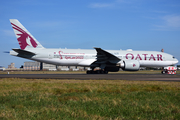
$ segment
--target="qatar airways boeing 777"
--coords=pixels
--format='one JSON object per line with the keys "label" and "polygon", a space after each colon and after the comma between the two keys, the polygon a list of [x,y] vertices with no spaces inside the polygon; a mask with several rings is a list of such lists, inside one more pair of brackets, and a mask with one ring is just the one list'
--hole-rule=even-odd
{"label": "qatar airways boeing 777", "polygon": [[89,67],[92,69],[88,71],[87,70],[87,74],[93,73],[94,72],[94,68],[98,67],[101,69],[97,71],[97,73],[106,74],[110,71],[111,72],[117,72],[121,67],[123,70],[130,71],[135,71],[139,70],[140,67],[163,67],[176,64],[178,61],[176,58],[169,54],[161,52],[151,51],[141,51],[125,50],[127,51],[121,50],[104,50],[100,48],[95,48],[91,50],[85,49],[48,49],[43,47],[30,33],[17,19],[10,19],[11,24],[20,46],[20,49],[11,49],[14,51],[10,51],[10,55],[11,55],[32,60],[45,63],[61,66],[80,66]]}

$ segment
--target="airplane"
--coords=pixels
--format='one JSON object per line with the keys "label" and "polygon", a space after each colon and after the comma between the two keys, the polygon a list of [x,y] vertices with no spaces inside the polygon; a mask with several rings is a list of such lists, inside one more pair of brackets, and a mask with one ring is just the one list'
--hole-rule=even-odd
{"label": "airplane", "polygon": [[[105,50],[101,48],[95,47],[93,48],[95,49],[48,49],[43,47],[31,34],[17,19],[10,19],[10,22],[16,36],[21,49],[17,48],[11,49],[14,51],[10,51],[10,55],[32,60],[40,62],[45,63],[51,64],[59,66],[77,66],[90,67],[91,69],[92,70],[87,70],[87,74],[92,74],[96,72],[96,73],[101,74],[108,74],[108,72],[116,72],[120,70],[120,67],[122,70],[129,71],[138,71],[140,67],[164,67],[176,64],[179,63],[177,59],[171,55],[163,52],[151,51],[134,51],[130,49],[128,50]],[[100,70],[95,71],[95,68],[100,68]]]}

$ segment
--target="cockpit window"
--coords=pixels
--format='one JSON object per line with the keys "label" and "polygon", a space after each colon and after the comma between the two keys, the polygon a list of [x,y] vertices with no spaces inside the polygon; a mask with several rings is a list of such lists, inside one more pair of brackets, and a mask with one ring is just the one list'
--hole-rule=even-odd
{"label": "cockpit window", "polygon": [[175,58],[174,55],[173,58]]}

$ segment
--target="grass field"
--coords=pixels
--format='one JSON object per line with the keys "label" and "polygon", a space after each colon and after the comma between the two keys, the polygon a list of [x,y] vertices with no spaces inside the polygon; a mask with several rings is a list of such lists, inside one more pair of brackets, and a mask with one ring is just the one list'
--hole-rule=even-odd
{"label": "grass field", "polygon": [[15,119],[19,120],[30,119],[72,119],[86,119],[93,120],[99,119],[106,120],[113,119],[117,120],[122,119],[180,119],[180,82],[171,82],[131,81],[109,80],[66,80],[44,79],[30,79],[4,78],[0,80],[0,119]]}

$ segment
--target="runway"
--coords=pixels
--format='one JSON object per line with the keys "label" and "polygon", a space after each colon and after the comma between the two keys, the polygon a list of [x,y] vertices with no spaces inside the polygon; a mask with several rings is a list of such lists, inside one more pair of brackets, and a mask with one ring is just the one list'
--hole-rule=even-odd
{"label": "runway", "polygon": [[159,74],[0,74],[0,78],[18,78],[35,79],[67,79],[84,80],[132,80],[149,81],[171,81],[180,82],[180,74],[173,75]]}

